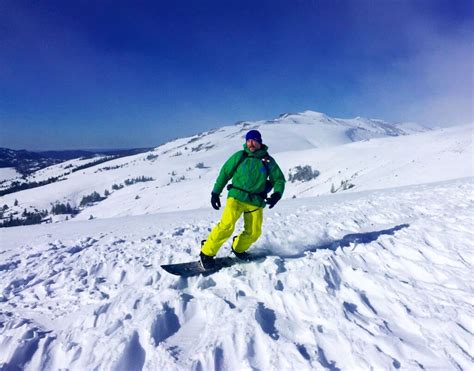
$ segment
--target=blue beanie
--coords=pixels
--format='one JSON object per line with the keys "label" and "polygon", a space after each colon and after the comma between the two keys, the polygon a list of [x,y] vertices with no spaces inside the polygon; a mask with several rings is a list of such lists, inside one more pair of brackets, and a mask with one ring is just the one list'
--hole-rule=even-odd
{"label": "blue beanie", "polygon": [[262,144],[262,139],[261,134],[259,131],[255,130],[250,130],[246,135],[246,141],[251,139],[256,141]]}

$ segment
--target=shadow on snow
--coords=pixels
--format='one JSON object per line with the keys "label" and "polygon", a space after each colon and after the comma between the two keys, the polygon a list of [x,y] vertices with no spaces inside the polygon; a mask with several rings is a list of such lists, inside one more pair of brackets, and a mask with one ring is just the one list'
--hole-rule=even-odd
{"label": "shadow on snow", "polygon": [[[319,245],[303,247],[302,251],[294,254],[289,254],[273,253],[267,250],[256,250],[246,262],[235,257],[219,257],[215,259],[215,267],[209,270],[204,270],[198,260],[196,261],[181,263],[164,265],[160,266],[169,273],[183,277],[189,277],[199,275],[207,276],[216,272],[223,268],[230,267],[236,264],[248,263],[254,261],[264,260],[267,257],[275,256],[284,259],[295,259],[304,257],[308,253],[324,249],[334,251],[339,247],[343,248],[348,246],[352,243],[359,244],[366,244],[377,240],[380,236],[387,235],[393,235],[397,231],[409,227],[409,224],[402,224],[392,228],[378,231],[361,233],[347,234],[343,238]],[[282,271],[286,270],[281,263],[278,269]]]}
{"label": "shadow on snow", "polygon": [[309,246],[302,251],[295,254],[272,254],[271,252],[267,253],[264,252],[255,254],[255,259],[271,256],[277,256],[281,258],[288,259],[303,258],[307,252],[315,252],[318,250],[329,250],[334,251],[338,248],[348,247],[351,243],[358,244],[367,244],[377,240],[380,236],[387,235],[394,235],[398,231],[409,227],[409,224],[402,224],[391,228],[378,231],[359,233],[348,234],[338,240],[335,240],[321,245]]}

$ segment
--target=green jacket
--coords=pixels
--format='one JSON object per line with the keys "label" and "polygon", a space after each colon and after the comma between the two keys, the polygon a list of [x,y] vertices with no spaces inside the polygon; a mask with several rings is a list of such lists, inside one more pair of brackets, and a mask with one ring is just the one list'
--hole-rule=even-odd
{"label": "green jacket", "polygon": [[[258,150],[253,153],[247,148],[246,144],[243,145],[244,150],[234,153],[225,163],[221,169],[213,189],[214,193],[221,194],[224,188],[231,178],[233,186],[246,190],[252,194],[233,188],[228,192],[228,197],[232,197],[242,202],[248,203],[260,207],[265,207],[264,199],[256,194],[260,193],[264,191],[267,178],[269,178],[273,186],[273,191],[278,192],[283,195],[285,184],[285,179],[283,173],[274,159],[268,155],[268,148],[265,144]],[[234,172],[233,177],[232,172],[239,162],[244,151],[247,152],[247,156]],[[266,169],[263,161],[264,158],[268,159],[268,165]]]}

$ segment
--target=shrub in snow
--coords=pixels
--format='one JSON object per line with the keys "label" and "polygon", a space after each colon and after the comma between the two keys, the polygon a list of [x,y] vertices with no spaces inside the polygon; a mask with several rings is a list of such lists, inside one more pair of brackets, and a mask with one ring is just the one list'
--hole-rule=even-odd
{"label": "shrub in snow", "polygon": [[10,187],[4,190],[0,191],[0,196],[4,196],[4,195],[13,193],[28,189],[34,188],[53,183],[65,179],[59,179],[59,177],[51,177],[46,180],[38,182],[24,182],[22,183],[18,181],[13,181],[10,186]]}
{"label": "shrub in snow", "polygon": [[[101,159],[94,161],[90,162],[72,169],[72,172],[76,172],[82,170],[101,164],[105,162],[107,162],[120,157],[121,156],[112,156],[108,157],[102,158]],[[82,158],[85,159],[87,158]]]}
{"label": "shrub in snow", "polygon": [[351,189],[352,188],[356,186],[348,181],[350,180],[343,180],[345,181],[341,181],[341,187],[339,187],[343,190]]}
{"label": "shrub in snow", "polygon": [[155,178],[142,176],[132,179],[126,179],[124,182],[126,186],[129,186],[135,184],[135,183],[153,181],[154,179]]}
{"label": "shrub in snow", "polygon": [[200,169],[205,169],[206,167],[203,162],[200,162],[196,164],[195,168]]}
{"label": "shrub in snow", "polygon": [[76,209],[71,207],[71,205],[69,203],[65,204],[61,203],[57,203],[52,206],[51,213],[55,215],[65,214],[69,214],[74,215],[79,213],[79,210]]}
{"label": "shrub in snow", "polygon": [[167,184],[170,185],[172,183],[178,183],[187,179],[186,178],[184,175],[178,178],[174,178],[172,177],[170,178],[170,182]]}
{"label": "shrub in snow", "polygon": [[204,144],[204,143],[199,144],[197,147],[194,147],[190,150],[193,152],[198,152],[204,150],[206,151],[214,147],[215,146],[210,143],[211,142],[207,142],[207,143]]}
{"label": "shrub in snow", "polygon": [[152,161],[158,158],[159,156],[160,155],[150,154],[146,157],[146,160]]}
{"label": "shrub in snow", "polygon": [[113,184],[112,187],[113,190],[118,190],[124,188],[124,185],[122,184],[116,185],[118,184]]}
{"label": "shrub in snow", "polygon": [[343,180],[342,182],[341,180],[340,186],[337,188],[335,188],[334,184],[332,184],[330,192],[333,193],[335,193],[340,190],[344,191],[352,188],[356,186],[348,181],[350,180]]}
{"label": "shrub in snow", "polygon": [[61,203],[57,203],[52,206],[51,213],[55,215],[64,214],[70,214],[72,211],[72,209],[69,203],[65,204]]}
{"label": "shrub in snow", "polygon": [[47,210],[38,211],[38,210],[31,212],[24,210],[23,217],[23,219],[19,218],[13,218],[13,215],[10,216],[10,218],[0,223],[0,227],[11,227],[16,226],[27,225],[40,224],[43,220],[48,214]]}
{"label": "shrub in snow", "polygon": [[105,171],[113,170],[117,169],[122,168],[125,166],[123,165],[117,165],[115,166],[109,166],[103,167],[95,171],[95,173]]}
{"label": "shrub in snow", "polygon": [[307,165],[304,166],[296,166],[295,168],[291,169],[290,169],[288,178],[290,182],[300,181],[302,182],[306,182],[316,178],[321,174],[318,170],[313,170],[311,166]]}
{"label": "shrub in snow", "polygon": [[83,197],[80,203],[80,207],[85,206],[98,202],[102,201],[104,198],[100,196],[100,194],[96,192],[94,192],[91,194]]}
{"label": "shrub in snow", "polygon": [[200,139],[200,136],[196,136],[198,137],[191,138],[187,143],[188,144],[192,143]]}

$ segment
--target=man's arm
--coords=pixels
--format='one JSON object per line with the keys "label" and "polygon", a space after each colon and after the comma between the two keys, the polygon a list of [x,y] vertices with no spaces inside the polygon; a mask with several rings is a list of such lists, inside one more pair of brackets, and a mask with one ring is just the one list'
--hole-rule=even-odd
{"label": "man's arm", "polygon": [[241,157],[243,151],[239,151],[235,153],[226,161],[221,169],[214,185],[212,193],[216,193],[216,194],[220,195],[224,188],[227,184],[233,175],[234,169]]}
{"label": "man's arm", "polygon": [[284,190],[286,181],[283,173],[280,168],[276,162],[272,157],[269,166],[270,170],[269,175],[270,181],[272,182],[273,186],[273,190],[276,194],[276,192],[280,193],[280,195],[283,195]]}

